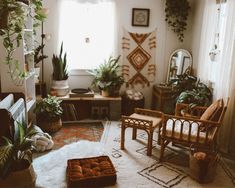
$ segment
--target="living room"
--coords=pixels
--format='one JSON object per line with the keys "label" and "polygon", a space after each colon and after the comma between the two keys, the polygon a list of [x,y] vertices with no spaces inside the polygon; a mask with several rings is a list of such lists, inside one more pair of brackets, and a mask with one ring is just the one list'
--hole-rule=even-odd
{"label": "living room", "polygon": [[[10,108],[12,113],[22,108],[24,103],[18,98],[25,98],[25,124],[37,124],[40,110],[35,110],[36,104],[45,99],[62,106],[56,110],[62,118],[59,127],[53,127],[57,133],[44,135],[48,142],[48,150],[44,152],[34,152],[33,168],[37,175],[36,187],[67,187],[66,176],[67,159],[95,157],[108,155],[115,170],[115,181],[111,183],[113,187],[187,187],[191,186],[200,187],[233,187],[235,183],[235,143],[232,135],[235,134],[234,121],[234,58],[234,33],[235,3],[231,0],[76,0],[60,0],[56,1],[36,0],[20,0],[21,7],[25,9],[32,4],[27,21],[22,30],[14,29],[14,36],[18,36],[11,41],[11,35],[7,35],[7,29],[2,26],[6,15],[5,8],[10,9],[9,15],[14,15],[25,20],[26,15],[15,9],[20,10],[15,0],[8,1],[4,0],[0,5],[1,45],[0,51],[1,71],[1,103],[11,92],[15,95],[7,97],[11,107],[14,103],[17,108]],[[213,134],[213,156],[216,160],[216,167],[208,167],[208,171],[216,171],[212,180],[199,168],[197,175],[193,174],[196,170],[189,166],[190,160],[190,153],[199,142],[201,133],[198,133],[192,144],[188,139],[187,143],[178,141],[184,137],[179,135],[178,140],[172,140],[165,129],[163,125],[166,120],[175,122],[175,117],[170,116],[177,110],[175,101],[179,96],[186,101],[180,93],[194,94],[201,100],[201,85],[209,90],[208,98],[197,103],[207,107],[223,99],[223,106],[215,123],[205,120],[194,120],[198,125],[205,124],[216,126],[215,137]],[[111,96],[102,96],[100,90],[103,86],[98,79],[99,68],[106,63],[114,63],[118,68],[119,87],[117,92],[115,87],[110,88]],[[149,112],[140,112],[141,116],[132,116],[135,107],[158,112],[154,113],[160,122],[155,130],[140,126],[141,122],[133,128],[131,118],[150,120],[153,126],[155,119],[147,118]],[[59,61],[64,63],[63,83],[56,83],[56,65]],[[69,133],[63,128],[74,122],[79,125],[79,133],[73,134],[75,123]],[[7,122],[8,115],[4,111],[1,115],[1,124]],[[54,116],[48,112],[41,119],[48,121]],[[8,23],[15,23],[16,17],[8,16]],[[210,138],[207,127],[205,133],[205,144]],[[186,114],[185,120],[193,127],[190,117]],[[189,85],[179,85],[183,78]],[[85,187],[97,185],[97,177],[95,183],[91,184],[85,184]],[[177,58],[182,56],[183,60],[179,66]],[[40,73],[35,73],[35,67],[40,67]],[[90,94],[78,93],[84,90]],[[69,144],[57,145],[63,141]],[[47,98],[47,94],[51,94],[53,98]],[[184,133],[182,124],[180,135]],[[108,186],[109,178],[104,185]],[[168,142],[174,142],[172,147]],[[39,52],[35,57],[37,48]],[[23,92],[24,96],[17,94]],[[18,59],[18,64],[13,62]],[[13,119],[13,114],[8,117]],[[134,134],[134,129],[139,131]],[[6,132],[11,136],[12,132]],[[159,128],[162,123],[163,129]],[[200,177],[202,173],[204,178]]]}

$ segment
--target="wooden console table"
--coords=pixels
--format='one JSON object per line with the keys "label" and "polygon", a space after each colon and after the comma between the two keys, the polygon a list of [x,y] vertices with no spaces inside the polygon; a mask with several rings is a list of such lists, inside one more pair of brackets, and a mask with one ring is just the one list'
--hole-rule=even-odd
{"label": "wooden console table", "polygon": [[69,97],[69,95],[63,97],[59,97],[62,101],[62,105],[65,104],[74,104],[74,106],[77,112],[78,118],[80,120],[90,118],[94,119],[98,119],[106,117],[110,119],[111,120],[119,120],[121,115],[121,97],[104,97],[99,94],[95,94],[94,97]]}
{"label": "wooden console table", "polygon": [[158,85],[154,85],[153,87],[152,94],[152,104],[151,108],[154,110],[158,110],[168,114],[174,114],[175,104],[175,91],[170,87],[162,86]]}

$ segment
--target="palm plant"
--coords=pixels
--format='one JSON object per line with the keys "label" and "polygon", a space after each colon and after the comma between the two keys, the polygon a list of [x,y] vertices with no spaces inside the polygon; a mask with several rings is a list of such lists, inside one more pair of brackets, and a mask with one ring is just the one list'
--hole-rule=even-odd
{"label": "palm plant", "polygon": [[63,42],[62,42],[60,50],[60,52],[59,56],[53,54],[52,62],[53,68],[53,80],[57,80],[58,81],[62,80],[66,80],[68,79],[67,64],[67,54],[66,52],[62,58],[63,50]]}
{"label": "palm plant", "polygon": [[7,176],[10,172],[15,171],[21,170],[27,168],[32,162],[32,152],[31,154],[33,140],[30,139],[30,137],[42,131],[41,130],[41,129],[36,126],[30,126],[28,129],[26,124],[24,123],[16,122],[16,127],[13,141],[6,137],[3,137],[3,141],[1,142],[0,151],[0,177],[3,178]]}
{"label": "palm plant", "polygon": [[120,66],[118,62],[120,58],[120,56],[116,57],[118,58],[113,58],[111,55],[108,60],[105,60],[103,64],[102,64],[96,69],[87,71],[90,73],[94,76],[94,81],[93,79],[92,85],[99,88],[101,90],[103,90],[108,92],[112,94],[115,90],[119,90],[121,86],[124,82],[123,76],[120,73],[119,75]]}

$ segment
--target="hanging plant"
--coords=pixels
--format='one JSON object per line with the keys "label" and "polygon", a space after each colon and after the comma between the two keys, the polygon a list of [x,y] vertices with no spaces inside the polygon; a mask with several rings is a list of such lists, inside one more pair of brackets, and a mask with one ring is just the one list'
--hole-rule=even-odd
{"label": "hanging plant", "polygon": [[[2,37],[3,41],[3,45],[5,49],[6,53],[6,56],[4,61],[2,62],[5,63],[8,67],[9,73],[12,80],[15,85],[22,85],[24,80],[23,78],[28,75],[27,74],[27,73],[19,68],[19,60],[14,58],[14,54],[17,48],[20,47],[23,37],[24,20],[26,16],[32,16],[34,20],[43,20],[44,16],[41,15],[40,10],[42,10],[42,0],[34,0],[32,1],[32,5],[35,11],[34,15],[31,10],[28,12],[24,10],[24,5],[23,7],[21,3],[29,4],[29,1],[9,0],[1,0],[0,5],[0,13],[1,19],[0,21],[4,20],[4,24],[0,25],[0,36]],[[34,25],[34,31],[36,26],[38,26],[39,25]],[[4,18],[2,17],[5,16]]]}
{"label": "hanging plant", "polygon": [[183,42],[184,36],[184,32],[186,29],[187,23],[187,19],[189,14],[190,6],[188,0],[166,0],[165,16],[165,20],[172,29],[172,31],[176,33],[178,38],[180,42]]}

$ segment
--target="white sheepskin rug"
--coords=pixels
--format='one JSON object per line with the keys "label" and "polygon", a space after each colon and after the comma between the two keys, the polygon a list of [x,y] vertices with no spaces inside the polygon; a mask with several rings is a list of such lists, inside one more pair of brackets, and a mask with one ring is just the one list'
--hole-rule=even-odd
{"label": "white sheepskin rug", "polygon": [[35,159],[34,158],[33,165],[34,169],[37,175],[36,186],[36,187],[51,188],[58,188],[67,187],[66,180],[66,173],[67,161],[68,159],[77,158],[90,157],[102,155],[104,154],[104,152],[102,144],[98,142],[81,141],[68,145],[66,145],[60,149],[49,153]]}

